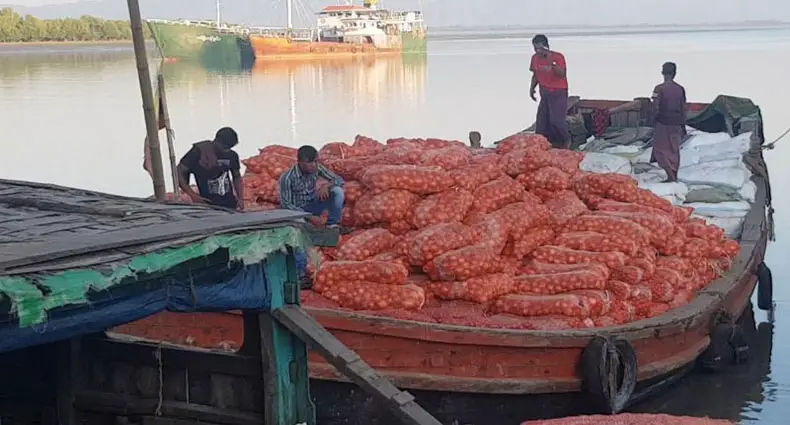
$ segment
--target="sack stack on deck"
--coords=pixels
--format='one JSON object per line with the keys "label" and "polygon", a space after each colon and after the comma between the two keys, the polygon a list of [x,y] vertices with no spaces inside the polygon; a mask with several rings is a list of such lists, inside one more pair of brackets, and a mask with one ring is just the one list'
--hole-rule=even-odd
{"label": "sack stack on deck", "polygon": [[744,220],[755,199],[757,189],[750,171],[743,162],[743,155],[749,151],[752,133],[748,132],[732,137],[726,133],[705,133],[688,127],[689,136],[681,146],[678,183],[659,183],[666,178],[666,172],[650,164],[651,148],[644,148],[642,142],[600,148],[601,144],[588,144],[591,148],[600,147],[599,152],[588,153],[595,161],[586,160],[598,169],[616,169],[625,174],[632,174],[639,182],[640,187],[646,188],[676,204],[682,204],[696,209],[693,216],[723,228],[730,238],[739,238]]}
{"label": "sack stack on deck", "polygon": [[[346,203],[343,223],[357,230],[341,239],[339,247],[311,252],[319,260],[314,271],[314,291],[322,297],[306,294],[306,305],[360,310],[368,314],[457,325],[518,329],[558,329],[617,325],[658,315],[691,301],[697,292],[728,270],[741,247],[736,241],[726,238],[721,228],[691,217],[692,208],[677,205],[639,186],[640,182],[616,169],[602,174],[586,171],[596,159],[578,152],[552,149],[542,136],[526,134],[509,137],[494,150],[473,150],[456,141],[432,139],[396,139],[381,143],[359,135],[353,144],[331,143],[321,148],[319,161],[346,179]],[[246,161],[250,169],[244,181],[261,202],[272,202],[277,180],[270,170],[283,171],[283,165],[267,163],[275,148],[268,148],[260,156]]]}
{"label": "sack stack on deck", "polygon": [[629,413],[611,416],[607,415],[589,416],[580,416],[548,420],[527,421],[520,425],[734,425],[732,421],[725,420],[706,418],[673,416],[664,414],[633,414]]}

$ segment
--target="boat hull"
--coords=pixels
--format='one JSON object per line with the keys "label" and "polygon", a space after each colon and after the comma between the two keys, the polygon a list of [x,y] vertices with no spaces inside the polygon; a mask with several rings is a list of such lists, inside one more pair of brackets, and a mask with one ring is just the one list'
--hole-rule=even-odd
{"label": "boat hull", "polygon": [[224,34],[207,27],[181,25],[159,22],[148,22],[153,37],[164,58],[170,61],[196,61],[212,68],[222,68],[251,66],[254,59],[252,48],[248,37],[231,34]]}
{"label": "boat hull", "polygon": [[341,57],[422,53],[427,52],[427,39],[424,31],[414,31],[396,36],[389,36],[385,46],[375,46],[371,44],[348,43],[324,41],[318,42],[305,42],[295,41],[285,37],[277,37],[257,35],[250,35],[250,41],[255,57],[260,60],[297,59],[314,58]]}

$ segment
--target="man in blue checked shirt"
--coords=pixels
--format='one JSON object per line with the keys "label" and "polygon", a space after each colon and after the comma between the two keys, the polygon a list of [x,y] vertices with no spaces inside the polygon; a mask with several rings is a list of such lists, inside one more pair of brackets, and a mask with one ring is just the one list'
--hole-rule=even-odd
{"label": "man in blue checked shirt", "polygon": [[[320,215],[325,211],[329,213],[327,226],[331,228],[338,228],[342,217],[342,210],[344,202],[344,180],[317,162],[318,152],[313,146],[302,146],[297,152],[297,164],[280,176],[280,190],[281,208],[296,211],[303,211],[312,214],[308,221],[317,226],[321,225]],[[330,181],[331,186],[317,186],[318,177]]]}

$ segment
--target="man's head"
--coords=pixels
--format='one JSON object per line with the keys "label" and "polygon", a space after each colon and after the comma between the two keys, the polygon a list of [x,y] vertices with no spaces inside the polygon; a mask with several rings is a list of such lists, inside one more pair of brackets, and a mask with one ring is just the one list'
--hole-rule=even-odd
{"label": "man's head", "polygon": [[317,162],[318,154],[317,150],[313,146],[306,145],[299,148],[297,154],[297,163],[301,171],[306,174],[314,174],[317,170],[318,166]]}
{"label": "man's head", "polygon": [[229,127],[223,127],[217,131],[214,141],[222,148],[228,150],[234,148],[238,143],[238,136],[235,130]]}
{"label": "man's head", "polygon": [[675,63],[671,62],[667,62],[662,65],[662,75],[667,78],[674,79],[676,75],[677,69],[677,67]]}
{"label": "man's head", "polygon": [[478,148],[481,147],[481,134],[477,131],[471,131],[469,134],[470,146],[474,148]]}
{"label": "man's head", "polygon": [[546,36],[542,34],[538,34],[533,37],[532,42],[535,53],[542,56],[546,57],[550,53],[548,40]]}

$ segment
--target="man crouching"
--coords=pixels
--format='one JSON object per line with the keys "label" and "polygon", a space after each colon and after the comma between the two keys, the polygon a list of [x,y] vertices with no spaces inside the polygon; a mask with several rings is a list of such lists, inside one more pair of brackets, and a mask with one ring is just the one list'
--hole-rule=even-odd
{"label": "man crouching", "polygon": [[[302,146],[297,153],[297,164],[279,177],[281,209],[296,211],[303,211],[313,215],[307,219],[315,226],[322,226],[322,221],[320,217],[324,212],[328,211],[327,227],[339,229],[344,201],[344,180],[323,166],[317,163],[318,153],[313,146]],[[330,185],[317,185],[319,177],[328,180]]]}

